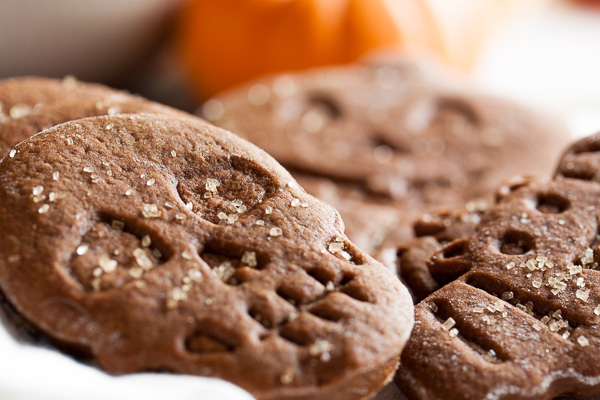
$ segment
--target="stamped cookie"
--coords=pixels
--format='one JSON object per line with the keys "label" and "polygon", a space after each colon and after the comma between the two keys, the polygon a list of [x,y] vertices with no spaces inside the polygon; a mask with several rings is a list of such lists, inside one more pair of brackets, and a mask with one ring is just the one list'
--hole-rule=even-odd
{"label": "stamped cookie", "polygon": [[554,180],[547,182],[524,181],[507,186],[501,192],[497,203],[482,214],[472,234],[457,238],[434,252],[427,262],[428,269],[441,287],[416,306],[414,331],[402,355],[395,382],[410,399],[453,399],[458,397],[476,399],[551,399],[561,395],[591,396],[600,393],[600,330],[600,253],[598,200],[600,196],[600,133],[576,143],[562,157]]}
{"label": "stamped cookie", "polygon": [[0,164],[0,230],[5,234],[0,244],[0,287],[11,306],[50,340],[63,349],[85,355],[107,371],[115,374],[154,371],[221,377],[242,387],[261,399],[363,399],[377,391],[393,373],[401,350],[412,328],[412,308],[409,293],[391,273],[355,246],[342,233],[342,222],[334,209],[308,195],[282,167],[263,151],[231,134],[199,120],[154,115],[119,115],[74,120],[47,130],[17,145],[14,157],[5,157]]}
{"label": "stamped cookie", "polygon": [[113,115],[119,113],[138,113],[142,112],[151,113],[172,114],[183,113],[176,110],[121,91],[114,90],[100,85],[79,82],[73,78],[66,78],[62,80],[33,77],[23,77],[0,81],[0,157],[5,156],[14,145],[43,130],[64,122],[80,118],[103,115]]}
{"label": "stamped cookie", "polygon": [[[553,166],[551,162],[569,138],[568,132],[545,116],[540,116],[510,102],[463,89],[424,73],[410,63],[370,62],[346,67],[326,68],[298,74],[274,76],[214,98],[202,107],[203,115],[213,123],[236,132],[269,152],[300,181],[307,179],[333,183],[336,190],[333,205],[341,211],[349,237],[368,252],[373,252],[390,233],[406,240],[410,231],[410,219],[401,217],[412,212],[421,213],[430,206],[458,205],[491,192],[503,179],[516,173],[547,174]],[[363,224],[363,208],[353,206],[356,201],[373,208],[386,208],[388,221],[375,219],[372,224]],[[308,192],[321,198],[328,196],[320,191],[326,184]]]}
{"label": "stamped cookie", "polygon": [[[433,277],[429,267],[433,261],[432,257],[436,251],[457,239],[461,239],[471,234],[480,222],[482,215],[490,205],[490,200],[472,200],[462,207],[444,208],[425,213],[413,219],[413,233],[414,239],[387,244],[373,256],[395,273],[408,288],[412,295],[415,302],[420,301],[448,282],[440,271]],[[495,200],[498,201],[511,192],[534,181],[532,177],[516,176],[503,182],[496,192]]]}

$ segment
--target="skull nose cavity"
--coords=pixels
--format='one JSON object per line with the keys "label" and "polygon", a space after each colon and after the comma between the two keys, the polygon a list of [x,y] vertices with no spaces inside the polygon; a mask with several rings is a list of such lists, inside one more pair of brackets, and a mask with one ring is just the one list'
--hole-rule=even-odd
{"label": "skull nose cavity", "polygon": [[252,280],[260,273],[259,271],[265,269],[269,261],[269,256],[265,253],[256,250],[250,247],[244,246],[238,244],[219,241],[209,241],[205,245],[199,256],[206,262],[213,272],[225,283],[231,285],[238,285],[248,280]]}

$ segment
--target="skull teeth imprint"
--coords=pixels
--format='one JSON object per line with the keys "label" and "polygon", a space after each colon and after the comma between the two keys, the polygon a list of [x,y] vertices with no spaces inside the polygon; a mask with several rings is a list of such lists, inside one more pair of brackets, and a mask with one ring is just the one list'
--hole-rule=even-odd
{"label": "skull teeth imprint", "polygon": [[[506,399],[551,399],[564,394],[591,395],[600,393],[600,365],[597,360],[600,349],[600,239],[599,213],[600,183],[600,133],[575,143],[562,157],[554,180],[549,182],[515,181],[500,190],[495,204],[477,215],[480,222],[467,223],[451,213],[445,228],[436,229],[433,217],[425,225],[422,219],[416,226],[423,236],[405,247],[398,258],[401,271],[409,263],[409,271],[401,272],[430,278],[414,281],[422,296],[430,290],[430,294],[416,306],[414,331],[401,357],[401,366],[396,375],[397,384],[412,399],[451,399],[459,394],[467,398]],[[443,238],[455,239],[448,243]],[[466,215],[463,210],[456,215]]]}
{"label": "skull teeth imprint", "polygon": [[270,156],[248,143],[200,120],[151,115],[123,115],[76,120],[57,126],[15,146],[18,151],[0,162],[0,230],[5,233],[0,245],[0,287],[10,305],[46,337],[63,348],[89,357],[110,373],[161,371],[219,377],[240,385],[261,399],[286,399],[365,398],[379,388],[392,373],[412,326],[411,300],[406,290],[388,271],[346,239],[338,214],[330,207],[306,194]]}

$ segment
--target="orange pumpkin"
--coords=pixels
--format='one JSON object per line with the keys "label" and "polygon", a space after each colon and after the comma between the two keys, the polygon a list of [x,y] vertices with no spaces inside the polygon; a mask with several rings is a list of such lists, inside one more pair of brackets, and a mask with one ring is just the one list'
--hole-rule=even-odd
{"label": "orange pumpkin", "polygon": [[185,68],[198,94],[208,96],[232,86],[264,74],[331,64],[347,63],[355,60],[368,51],[376,48],[402,45],[406,48],[430,49],[441,55],[449,64],[463,68],[470,66],[474,58],[475,51],[484,36],[480,31],[488,29],[489,4],[508,0],[464,0],[448,2],[454,6],[446,6],[447,0],[192,0],[180,10],[176,26],[176,39]]}

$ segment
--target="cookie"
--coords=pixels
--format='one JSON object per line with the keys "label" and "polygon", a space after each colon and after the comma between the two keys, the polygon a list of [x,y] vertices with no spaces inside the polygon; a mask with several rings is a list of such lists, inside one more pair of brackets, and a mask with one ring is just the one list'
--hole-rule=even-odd
{"label": "cookie", "polygon": [[360,244],[362,249],[368,252],[373,252],[380,243],[400,243],[407,237],[411,236],[410,223],[420,215],[415,211],[391,207],[387,204],[366,201],[361,197],[355,197],[352,189],[344,188],[331,180],[295,173],[295,177],[301,186],[310,193],[329,204],[335,205],[336,208],[344,218],[346,234],[352,235],[352,241]]}
{"label": "cookie", "polygon": [[31,113],[37,107],[41,107],[59,102],[70,102],[93,98],[102,98],[115,91],[100,84],[83,83],[70,76],[60,80],[41,77],[26,76],[6,79],[0,81],[0,123],[7,119],[16,119]]}
{"label": "cookie", "polygon": [[[80,118],[103,115],[113,115],[119,113],[150,113],[173,114],[183,113],[177,110],[143,99],[143,98],[95,84],[82,83],[71,78],[67,78],[61,81],[47,78],[25,77],[8,79],[0,82],[0,157],[6,155],[14,145],[45,129],[61,123]],[[7,114],[2,114],[2,109],[7,109]]]}
{"label": "cookie", "polygon": [[[372,253],[385,241],[407,240],[410,236],[411,219],[430,207],[453,206],[489,194],[504,179],[516,173],[548,174],[553,166],[551,162],[569,138],[567,131],[546,116],[542,116],[510,102],[465,89],[439,75],[438,79],[407,61],[393,63],[370,61],[345,67],[332,67],[295,74],[270,77],[209,100],[202,108],[203,115],[213,123],[236,132],[269,152],[301,182],[306,179],[323,181],[310,193],[322,199],[329,195],[345,221],[349,237],[362,248]],[[362,222],[371,209],[382,209],[389,219],[375,219],[370,225]],[[336,189],[334,194],[321,192],[330,182]],[[364,204],[367,210],[355,206],[356,202]]]}
{"label": "cookie", "polygon": [[[389,269],[395,273],[407,287],[412,294],[414,303],[420,301],[448,282],[444,281],[444,277],[440,274],[433,276],[429,268],[431,258],[435,252],[453,241],[467,236],[473,232],[480,221],[482,215],[490,205],[491,200],[482,199],[470,201],[462,207],[437,209],[420,215],[413,223],[413,234],[414,239],[385,246],[373,256],[379,260]],[[496,201],[512,191],[533,181],[533,177],[516,176],[506,181],[497,189],[495,197]]]}
{"label": "cookie", "polygon": [[600,174],[600,133],[576,143],[562,157],[554,180],[548,182],[530,181],[517,182],[502,189],[497,202],[482,214],[472,233],[456,239],[434,252],[427,262],[428,269],[440,288],[418,304],[415,309],[415,328],[402,356],[395,382],[410,399],[452,399],[456,398],[489,399],[550,399],[563,395],[589,396],[600,394],[600,365],[597,361],[600,353],[600,270],[599,211],[600,185],[597,179]]}
{"label": "cookie", "polygon": [[412,304],[408,292],[390,272],[344,237],[340,216],[333,208],[307,194],[275,160],[251,144],[198,119],[151,115],[119,115],[81,119],[56,126],[16,145],[14,157],[5,157],[0,163],[0,230],[5,233],[0,245],[0,288],[12,307],[58,347],[84,355],[111,374],[157,371],[219,377],[239,385],[259,399],[364,399],[378,390],[393,374],[401,350],[412,328]]}

